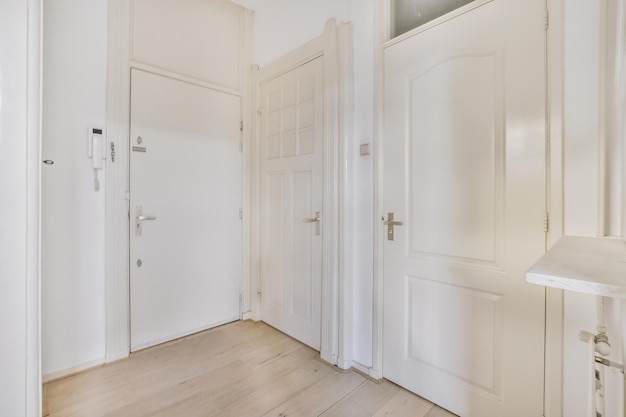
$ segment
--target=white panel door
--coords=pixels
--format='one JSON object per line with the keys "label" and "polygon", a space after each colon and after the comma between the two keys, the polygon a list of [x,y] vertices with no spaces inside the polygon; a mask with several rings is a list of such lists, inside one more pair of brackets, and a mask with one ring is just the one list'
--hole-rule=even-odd
{"label": "white panel door", "polygon": [[385,48],[384,185],[384,216],[387,221],[391,212],[402,225],[384,226],[384,376],[463,417],[526,417],[543,415],[544,354],[544,289],[524,282],[524,272],[544,252],[545,172],[545,116],[544,1],[495,0]]}
{"label": "white panel door", "polygon": [[321,336],[321,319],[322,223],[323,113],[323,58],[320,57],[267,82],[261,84],[261,138],[260,142],[261,178],[261,314],[262,320],[319,351]]}
{"label": "white panel door", "polygon": [[240,98],[235,96],[139,70],[133,69],[131,80],[130,184],[130,260],[131,350],[136,350],[234,320],[239,319],[239,290],[241,275],[241,226],[239,216],[241,197]]}

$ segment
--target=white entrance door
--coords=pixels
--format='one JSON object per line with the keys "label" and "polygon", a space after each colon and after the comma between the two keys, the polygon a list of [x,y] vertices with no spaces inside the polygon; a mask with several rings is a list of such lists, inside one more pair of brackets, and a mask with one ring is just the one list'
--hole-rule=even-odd
{"label": "white entrance door", "polygon": [[545,110],[544,1],[493,0],[385,48],[384,139],[384,218],[389,222],[390,212],[401,225],[384,226],[384,376],[463,417],[523,417],[543,415],[544,352],[544,289],[524,282],[524,272],[544,252],[545,172]]}
{"label": "white entrance door", "polygon": [[130,260],[131,350],[136,350],[234,320],[239,319],[239,290],[241,275],[241,228],[239,214],[241,195],[240,112],[240,98],[207,88],[133,69],[131,81],[130,184]]}
{"label": "white entrance door", "polygon": [[261,84],[261,133],[260,137],[261,183],[261,314],[262,320],[316,349],[320,349],[321,313],[322,229],[323,215],[322,211],[323,125],[323,56]]}

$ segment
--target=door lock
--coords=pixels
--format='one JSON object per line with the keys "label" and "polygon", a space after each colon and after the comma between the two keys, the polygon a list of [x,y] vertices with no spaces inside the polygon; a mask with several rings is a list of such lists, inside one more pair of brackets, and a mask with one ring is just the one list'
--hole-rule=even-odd
{"label": "door lock", "polygon": [[303,221],[305,223],[315,223],[316,225],[316,235],[320,235],[320,219],[321,221],[320,212],[318,211],[315,212],[315,217],[313,218],[304,218]]}
{"label": "door lock", "polygon": [[394,240],[394,226],[399,226],[403,225],[403,222],[401,221],[394,220],[394,213],[390,212],[392,213],[388,213],[388,217],[386,221],[383,222],[383,224],[388,226],[387,237],[387,238],[390,242]]}
{"label": "door lock", "polygon": [[144,221],[152,221],[156,220],[156,216],[143,216],[142,213],[142,206],[137,206],[136,209],[136,215],[135,236],[137,237],[141,237],[142,235],[142,226]]}

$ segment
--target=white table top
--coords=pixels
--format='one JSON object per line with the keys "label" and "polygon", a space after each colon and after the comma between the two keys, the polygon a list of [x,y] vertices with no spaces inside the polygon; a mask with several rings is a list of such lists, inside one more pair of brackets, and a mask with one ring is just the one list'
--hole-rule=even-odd
{"label": "white table top", "polygon": [[575,237],[564,236],[541,258],[532,266],[526,274],[526,280],[531,283],[585,293],[617,298],[626,299],[626,242],[621,239],[609,238]]}

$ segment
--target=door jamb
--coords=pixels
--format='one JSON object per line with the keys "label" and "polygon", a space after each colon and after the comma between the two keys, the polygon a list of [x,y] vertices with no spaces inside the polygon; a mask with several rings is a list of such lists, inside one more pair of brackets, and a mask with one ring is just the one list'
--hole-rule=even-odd
{"label": "door jamb", "polygon": [[[108,52],[106,120],[107,130],[107,166],[105,170],[105,325],[105,363],[128,357],[130,353],[130,300],[129,285],[130,273],[128,256],[129,250],[129,150],[130,105],[131,32],[131,0],[108,0]],[[246,69],[250,67],[252,52],[252,39],[253,11],[244,8],[241,29],[240,60],[241,64],[239,88],[242,102],[242,116],[244,124],[251,116],[244,110],[249,108],[249,73]],[[243,149],[242,162],[242,212],[246,212],[249,202],[246,198],[250,174],[245,165],[249,157],[245,145],[246,139],[249,135],[245,128],[242,140]],[[242,221],[242,265],[247,265],[249,258],[248,221]],[[246,268],[242,268],[240,314],[245,317],[246,305],[249,300],[243,291],[250,286],[245,283],[249,278]]]}
{"label": "door jamb", "polygon": [[335,19],[330,19],[325,25],[323,34],[274,62],[260,69],[256,66],[252,69],[254,82],[252,103],[255,103],[255,139],[251,147],[252,177],[256,180],[251,185],[251,213],[254,213],[251,228],[251,258],[252,319],[261,320],[260,243],[260,141],[260,87],[261,83],[283,74],[320,56],[324,56],[324,128],[323,211],[324,215],[322,253],[322,309],[320,354],[322,359],[345,370],[352,366],[352,299],[351,252],[352,238],[349,216],[351,190],[350,175],[352,163],[351,155],[353,106],[352,99],[352,25],[348,23],[337,24]]}
{"label": "door jamb", "polygon": [[111,362],[128,356],[130,352],[129,272],[128,257],[129,241],[128,237],[129,217],[128,168],[129,164],[128,145],[129,141],[130,85],[130,0],[110,0],[108,6],[108,59],[107,82],[107,128],[108,150],[115,149],[115,161],[107,151],[107,166],[105,170],[105,317],[105,362]]}
{"label": "door jamb", "polygon": [[[546,30],[546,63],[547,67],[546,88],[546,124],[547,128],[546,159],[547,184],[546,189],[546,211],[549,215],[550,224],[546,239],[546,251],[564,234],[564,133],[564,117],[563,113],[564,103],[564,24],[563,20],[564,0],[545,0],[545,5],[549,18],[548,28]],[[546,287],[545,357],[544,402],[544,416],[549,417],[561,417],[563,405],[563,354],[564,332],[564,290]]]}
{"label": "door jamb", "polygon": [[[550,19],[546,37],[547,84],[546,93],[546,125],[547,129],[546,146],[546,172],[547,176],[546,193],[546,209],[550,216],[550,230],[547,235],[546,242],[547,248],[555,243],[563,233],[563,117],[563,0],[545,0]],[[374,21],[374,172],[374,256],[373,350],[372,367],[369,375],[376,379],[383,379],[383,240],[385,235],[380,220],[383,215],[383,181],[384,157],[383,153],[384,69],[383,44],[391,39],[390,0],[375,0]],[[562,416],[563,326],[563,291],[549,288],[546,291],[544,410],[545,417],[558,417]]]}

